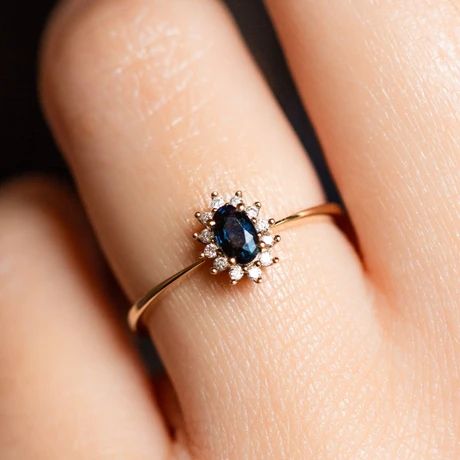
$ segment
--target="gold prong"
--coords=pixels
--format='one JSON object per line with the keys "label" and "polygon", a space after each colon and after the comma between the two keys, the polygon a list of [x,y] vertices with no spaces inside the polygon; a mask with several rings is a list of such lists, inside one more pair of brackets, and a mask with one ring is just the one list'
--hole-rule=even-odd
{"label": "gold prong", "polygon": [[268,221],[269,225],[272,226],[276,223],[276,220],[274,218],[270,218]]}
{"label": "gold prong", "polygon": [[237,210],[240,211],[244,211],[245,209],[245,205],[243,203],[239,203],[237,206]]}
{"label": "gold prong", "polygon": [[257,222],[257,218],[255,217],[254,216],[251,220],[253,224],[256,224]]}
{"label": "gold prong", "polygon": [[213,268],[210,269],[210,273],[213,275],[217,275],[218,271],[217,269],[213,267]]}
{"label": "gold prong", "polygon": [[262,205],[261,204],[260,202],[255,202],[254,205],[258,208],[260,209]]}
{"label": "gold prong", "polygon": [[198,210],[195,214],[195,218],[200,219],[201,215],[201,214]]}
{"label": "gold prong", "polygon": [[262,249],[266,248],[266,244],[264,242],[260,242],[259,245],[260,248]]}
{"label": "gold prong", "polygon": [[262,282],[262,278],[258,278],[254,281],[258,284],[260,284]]}
{"label": "gold prong", "polygon": [[236,258],[230,258],[229,261],[230,265],[236,265]]}
{"label": "gold prong", "polygon": [[216,225],[216,222],[212,220],[208,222],[208,226],[213,227]]}
{"label": "gold prong", "polygon": [[231,280],[231,284],[234,285],[235,285],[239,282],[236,280]]}
{"label": "gold prong", "polygon": [[214,191],[211,193],[211,198],[215,198],[219,195],[218,192]]}
{"label": "gold prong", "polygon": [[199,235],[196,231],[193,235],[193,238],[196,239],[197,239]]}
{"label": "gold prong", "polygon": [[279,262],[279,257],[274,257],[272,260],[273,263],[275,264]]}
{"label": "gold prong", "polygon": [[203,253],[204,252],[200,253],[199,257],[202,259],[205,258],[205,254]]}
{"label": "gold prong", "polygon": [[256,267],[261,267],[261,262],[260,261],[256,261],[255,264]]}
{"label": "gold prong", "polygon": [[280,242],[281,240],[281,236],[279,235],[275,235],[274,240],[276,243]]}
{"label": "gold prong", "polygon": [[242,197],[242,191],[238,190],[240,191],[236,191],[235,194],[235,196],[240,197]]}

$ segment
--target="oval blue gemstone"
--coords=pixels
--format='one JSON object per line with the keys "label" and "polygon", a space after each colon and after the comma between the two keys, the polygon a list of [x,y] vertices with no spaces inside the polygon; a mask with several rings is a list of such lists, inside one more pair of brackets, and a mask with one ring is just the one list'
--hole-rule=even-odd
{"label": "oval blue gemstone", "polygon": [[254,260],[259,252],[259,241],[256,230],[253,223],[244,211],[239,211],[233,206],[227,204],[218,209],[215,213],[213,217],[215,224],[213,229],[216,242],[228,258],[235,258],[238,264],[247,264]]}

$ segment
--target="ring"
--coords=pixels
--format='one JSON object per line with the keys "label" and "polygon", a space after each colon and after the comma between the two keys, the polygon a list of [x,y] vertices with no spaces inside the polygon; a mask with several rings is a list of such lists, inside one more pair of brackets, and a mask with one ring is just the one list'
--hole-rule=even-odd
{"label": "ring", "polygon": [[282,240],[279,234],[273,234],[273,230],[287,224],[298,220],[320,215],[331,216],[338,216],[342,214],[342,209],[337,203],[327,203],[302,210],[279,220],[273,218],[265,219],[260,215],[261,203],[245,204],[242,191],[237,191],[228,202],[217,192],[212,192],[210,205],[206,210],[195,213],[195,217],[204,228],[200,232],[192,234],[194,238],[204,245],[198,259],[191,264],[151,289],[130,308],[128,315],[128,323],[132,331],[137,331],[142,317],[150,309],[159,296],[176,283],[205,263],[207,259],[212,259],[213,263],[210,269],[212,276],[224,272],[228,272],[231,284],[236,284],[245,277],[257,283],[262,282],[262,269],[279,262],[279,258],[272,255],[273,247]]}

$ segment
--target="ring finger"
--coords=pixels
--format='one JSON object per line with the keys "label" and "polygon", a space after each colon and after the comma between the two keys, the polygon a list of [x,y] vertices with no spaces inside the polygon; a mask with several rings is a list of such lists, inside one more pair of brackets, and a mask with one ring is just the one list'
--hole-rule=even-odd
{"label": "ring finger", "polygon": [[[248,55],[225,10],[215,1],[176,1],[106,0],[99,2],[70,2],[60,9],[48,33],[43,60],[43,99],[52,127],[70,163],[98,236],[120,281],[132,299],[195,259],[196,249],[188,236],[195,231],[189,219],[203,203],[203,195],[212,190],[233,191],[243,188],[253,198],[263,202],[273,217],[280,217],[323,200],[318,181],[302,149]],[[271,398],[280,384],[286,396],[300,378],[318,382],[326,377],[328,366],[350,365],[349,347],[359,343],[356,362],[365,363],[373,325],[360,263],[338,230],[327,221],[286,231],[280,256],[290,260],[271,270],[268,281],[261,286],[243,285],[233,289],[200,271],[165,299],[148,325],[176,389],[185,417],[185,425],[195,447],[221,453],[231,449],[247,449],[250,441],[241,419],[250,426],[273,418]],[[293,372],[285,373],[285,363],[300,358],[310,365]],[[313,389],[302,401],[311,410],[315,410],[317,395]],[[260,412],[251,415],[255,394],[260,400]],[[299,426],[300,437],[305,427]]]}

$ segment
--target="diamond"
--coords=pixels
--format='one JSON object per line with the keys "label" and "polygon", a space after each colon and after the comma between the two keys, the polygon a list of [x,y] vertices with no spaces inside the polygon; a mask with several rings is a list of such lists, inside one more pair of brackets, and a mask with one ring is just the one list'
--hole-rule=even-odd
{"label": "diamond", "polygon": [[207,243],[211,243],[213,239],[213,233],[212,231],[208,229],[203,229],[198,236],[199,241],[200,241],[205,244]]}
{"label": "diamond", "polygon": [[232,281],[238,281],[244,276],[244,272],[242,268],[238,265],[234,265],[229,271],[229,274]]}
{"label": "diamond", "polygon": [[266,252],[262,252],[259,257],[259,260],[262,266],[268,266],[272,264],[273,263],[271,255],[269,251],[264,251]]}
{"label": "diamond", "polygon": [[252,266],[254,267],[249,268],[247,273],[248,273],[249,278],[254,281],[256,281],[260,279],[262,273],[260,268],[256,266]]}
{"label": "diamond", "polygon": [[219,256],[221,257],[217,257],[214,261],[213,266],[216,270],[220,272],[225,270],[228,266],[228,261],[226,257]]}
{"label": "diamond", "polygon": [[267,220],[265,219],[259,219],[256,224],[255,226],[257,231],[260,232],[264,232],[268,230],[269,228],[269,224]]}
{"label": "diamond", "polygon": [[274,239],[272,235],[263,235],[260,239],[264,244],[268,246],[272,246],[273,244]]}
{"label": "diamond", "polygon": [[212,244],[209,244],[205,247],[203,252],[204,256],[208,258],[212,258],[216,257],[217,253],[217,247],[215,244],[211,243]]}
{"label": "diamond", "polygon": [[246,212],[249,218],[256,218],[259,212],[259,209],[255,206],[249,206],[246,208]]}
{"label": "diamond", "polygon": [[224,199],[220,196],[217,196],[212,199],[210,207],[213,209],[217,209],[223,206],[225,203]]}
{"label": "diamond", "polygon": [[202,212],[204,213],[200,213],[199,221],[204,225],[206,225],[211,219],[212,221],[213,213],[209,212],[208,212]]}
{"label": "diamond", "polygon": [[230,204],[235,207],[239,204],[242,203],[242,198],[236,195],[232,197],[230,201]]}

